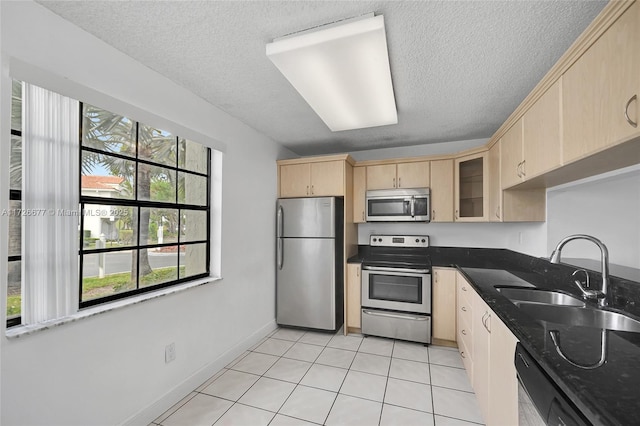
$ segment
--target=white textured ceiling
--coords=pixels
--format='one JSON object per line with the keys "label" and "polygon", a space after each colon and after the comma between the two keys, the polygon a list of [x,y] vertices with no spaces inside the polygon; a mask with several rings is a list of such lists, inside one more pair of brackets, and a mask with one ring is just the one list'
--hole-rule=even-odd
{"label": "white textured ceiling", "polygon": [[[300,155],[322,154],[490,137],[605,5],[605,1],[220,1],[40,1],[44,6],[198,95]],[[384,14],[392,75],[398,112],[398,125],[332,133],[274,66],[265,55],[265,45],[274,38],[305,29],[367,13]]]}

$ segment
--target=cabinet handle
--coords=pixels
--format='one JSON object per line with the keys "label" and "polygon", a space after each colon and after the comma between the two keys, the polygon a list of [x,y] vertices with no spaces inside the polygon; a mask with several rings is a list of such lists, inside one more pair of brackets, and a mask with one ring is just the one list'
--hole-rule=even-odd
{"label": "cabinet handle", "polygon": [[490,323],[489,322],[491,318],[491,314],[488,313],[490,312],[485,312],[485,314],[483,317],[482,322],[484,326],[488,333],[491,333],[490,327]]}
{"label": "cabinet handle", "polygon": [[434,210],[432,210],[432,216],[431,220],[435,220],[436,216],[436,211]]}
{"label": "cabinet handle", "polygon": [[521,161],[519,164],[518,162],[517,169],[517,173],[518,177],[522,177],[521,171],[521,167],[522,163]]}
{"label": "cabinet handle", "polygon": [[525,177],[526,175],[526,170],[525,168],[526,160],[523,160],[522,162],[522,166],[521,168],[522,172],[522,176]]}
{"label": "cabinet handle", "polygon": [[458,210],[456,208],[455,213],[455,218],[458,219],[459,218],[458,214]]}
{"label": "cabinet handle", "polygon": [[365,219],[365,213],[366,212],[362,211],[362,220],[364,223]]}
{"label": "cabinet handle", "polygon": [[500,219],[500,206],[497,206],[496,213],[495,213],[497,218]]}
{"label": "cabinet handle", "polygon": [[465,286],[460,287],[463,289],[461,290],[466,292],[467,290]]}
{"label": "cabinet handle", "polygon": [[434,271],[434,278],[436,285],[438,282],[438,275],[437,271]]}
{"label": "cabinet handle", "polygon": [[402,178],[398,177],[398,188],[402,187],[401,186],[401,179]]}
{"label": "cabinet handle", "polygon": [[309,185],[307,185],[306,188],[306,195],[309,195]]}
{"label": "cabinet handle", "polygon": [[464,351],[461,351],[460,354],[462,358],[466,358]]}
{"label": "cabinet handle", "polygon": [[357,275],[358,278],[360,275],[360,267],[357,267],[356,271]]}
{"label": "cabinet handle", "polygon": [[396,178],[393,178],[393,187],[396,188]]}
{"label": "cabinet handle", "polygon": [[466,307],[464,306],[460,308],[462,309],[461,310],[465,312],[466,312]]}
{"label": "cabinet handle", "polygon": [[461,335],[462,334],[466,336],[467,334],[465,329],[462,329],[461,331]]}
{"label": "cabinet handle", "polygon": [[637,122],[635,122],[629,117],[628,113],[628,109],[630,105],[633,101],[637,99],[637,95],[633,95],[628,101],[626,104],[625,108],[624,113],[626,120],[632,127],[636,128],[637,126]]}
{"label": "cabinet handle", "polygon": [[313,196],[314,192],[314,185],[311,185],[311,193]]}

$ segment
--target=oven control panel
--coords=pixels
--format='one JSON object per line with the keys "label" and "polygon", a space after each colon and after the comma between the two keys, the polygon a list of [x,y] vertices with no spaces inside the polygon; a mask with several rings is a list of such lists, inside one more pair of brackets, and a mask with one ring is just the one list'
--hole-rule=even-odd
{"label": "oven control panel", "polygon": [[423,235],[397,236],[399,235],[370,235],[370,246],[389,247],[429,247],[429,236]]}

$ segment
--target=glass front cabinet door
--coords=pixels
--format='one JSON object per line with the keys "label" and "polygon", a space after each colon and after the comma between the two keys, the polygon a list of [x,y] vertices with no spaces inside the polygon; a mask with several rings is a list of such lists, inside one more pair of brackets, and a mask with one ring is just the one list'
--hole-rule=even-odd
{"label": "glass front cabinet door", "polygon": [[483,152],[455,159],[455,193],[454,220],[460,222],[486,221],[488,217],[488,179],[487,152]]}

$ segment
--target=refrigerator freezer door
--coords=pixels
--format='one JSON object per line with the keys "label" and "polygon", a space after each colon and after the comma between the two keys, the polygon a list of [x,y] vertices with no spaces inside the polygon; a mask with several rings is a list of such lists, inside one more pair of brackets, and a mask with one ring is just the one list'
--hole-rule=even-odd
{"label": "refrigerator freezer door", "polygon": [[335,198],[331,197],[324,197],[320,198],[304,198],[282,199],[278,200],[277,213],[278,211],[278,227],[279,237],[298,238],[334,238],[336,229],[335,218]]}
{"label": "refrigerator freezer door", "polygon": [[328,330],[336,330],[336,324],[335,239],[314,239],[282,238],[282,268],[277,267],[277,324]]}

